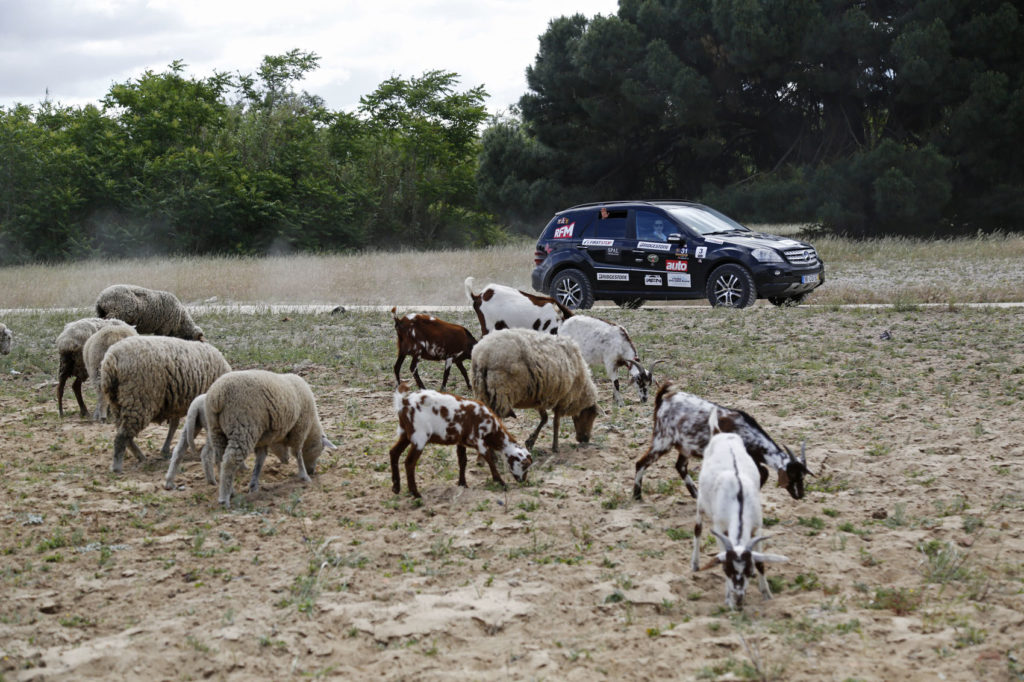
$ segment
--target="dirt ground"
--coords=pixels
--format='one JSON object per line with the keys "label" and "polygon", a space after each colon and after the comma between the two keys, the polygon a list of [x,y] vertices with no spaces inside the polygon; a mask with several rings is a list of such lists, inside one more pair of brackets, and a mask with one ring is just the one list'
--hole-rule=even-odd
{"label": "dirt ground", "polygon": [[[775,439],[796,447],[806,438],[811,487],[802,501],[771,484],[761,490],[771,549],[791,560],[768,568],[776,597],[765,601],[752,585],[742,614],[724,609],[724,575],[718,570],[690,573],[694,505],[666,457],[647,471],[644,501],[632,502],[633,463],[649,443],[652,409],[629,387],[625,408],[612,408],[610,382],[595,372],[605,414],[598,418],[593,444],[578,445],[565,425],[559,454],[550,453],[550,427],[540,437],[528,483],[499,490],[471,457],[467,490],[457,487],[454,448],[428,448],[416,473],[423,501],[391,493],[387,451],[393,439],[389,347],[379,360],[381,389],[345,382],[343,368],[313,363],[300,368],[315,389],[325,429],[340,449],[324,455],[311,485],[302,486],[293,468],[269,457],[258,494],[238,493],[231,511],[220,510],[196,460],[187,461],[176,491],[162,489],[166,463],[158,453],[166,427],[152,424],[138,440],[149,459],[141,465],[128,457],[122,476],[109,473],[113,427],[55,413],[52,376],[5,377],[0,399],[0,676],[7,680],[155,679],[550,679],[1012,680],[1024,677],[1024,540],[1021,536],[1024,493],[1020,312],[801,313],[776,323],[773,310],[717,317],[701,310],[723,339],[757,333],[764,344],[763,365],[743,359],[756,378],[680,349],[681,340],[660,315],[630,312],[648,346],[672,358],[668,378],[702,377],[709,397],[752,413]],[[537,421],[534,411],[522,411],[508,426],[522,441]],[[422,373],[436,387],[438,367],[427,362]]]}

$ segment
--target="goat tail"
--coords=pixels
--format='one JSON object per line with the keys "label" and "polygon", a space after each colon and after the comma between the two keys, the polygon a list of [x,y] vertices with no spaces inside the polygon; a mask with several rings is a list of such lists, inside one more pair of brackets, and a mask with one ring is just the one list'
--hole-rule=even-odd
{"label": "goat tail", "polygon": [[396,414],[400,412],[403,406],[405,397],[410,391],[409,384],[405,381],[401,381],[396,387],[393,396],[393,408]]}
{"label": "goat tail", "polygon": [[713,436],[717,433],[721,433],[722,432],[718,422],[718,407],[713,404],[708,420],[709,432],[709,436]]}
{"label": "goat tail", "polygon": [[394,320],[397,322],[399,318],[398,319],[397,312],[397,306],[393,306],[390,310],[391,313]]}
{"label": "goat tail", "polygon": [[464,283],[466,295],[470,303],[474,303],[477,298],[473,291],[473,287],[474,279],[471,275],[465,279]]}

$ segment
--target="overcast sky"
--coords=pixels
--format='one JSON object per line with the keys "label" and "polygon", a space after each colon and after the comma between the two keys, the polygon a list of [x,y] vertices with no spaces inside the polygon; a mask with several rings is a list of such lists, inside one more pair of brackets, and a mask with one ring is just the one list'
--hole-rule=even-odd
{"label": "overcast sky", "polygon": [[20,102],[34,106],[47,97],[55,103],[75,106],[99,102],[113,84],[139,78],[147,68],[160,74],[176,58],[185,62],[187,75],[204,79],[217,71],[255,73],[264,56],[283,54],[294,48],[319,54],[321,65],[296,88],[322,97],[331,110],[354,110],[359,100],[390,76],[413,77],[435,68],[460,74],[459,91],[483,85],[489,94],[487,108],[495,113],[516,102],[526,90],[525,71],[537,55],[538,39],[553,18],[574,13],[613,15],[617,10],[618,0],[339,0],[0,0],[0,107]]}

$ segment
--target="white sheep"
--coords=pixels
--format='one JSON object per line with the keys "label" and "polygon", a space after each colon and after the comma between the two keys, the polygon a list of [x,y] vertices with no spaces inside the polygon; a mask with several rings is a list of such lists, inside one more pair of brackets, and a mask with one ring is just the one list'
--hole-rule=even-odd
{"label": "white sheep", "polygon": [[[726,575],[726,603],[730,608],[741,609],[748,579],[757,568],[760,592],[765,599],[770,599],[772,595],[764,573],[764,564],[786,561],[788,557],[754,551],[757,545],[767,537],[758,535],[762,527],[762,512],[760,500],[760,477],[756,466],[745,450],[742,439],[734,433],[717,433],[710,440],[703,454],[703,464],[700,471],[691,565],[694,572],[722,564]],[[720,551],[711,562],[702,567],[699,563],[700,553],[700,540],[703,528],[702,517],[711,520],[711,532],[719,541]],[[714,431],[714,412],[710,420]]]}
{"label": "white sheep", "polygon": [[485,335],[472,351],[473,385],[476,397],[502,418],[513,416],[513,408],[536,408],[542,421],[524,443],[528,449],[532,448],[541,429],[547,422],[547,409],[554,410],[554,436],[552,451],[558,451],[559,420],[563,416],[571,416],[574,422],[577,441],[581,443],[589,442],[597,410],[597,391],[591,378],[590,370],[583,358],[576,342],[571,339],[525,329],[510,329]]}
{"label": "white sheep", "polygon": [[112,345],[125,338],[137,335],[136,329],[126,324],[110,324],[99,329],[87,339],[82,349],[83,359],[89,376],[98,395],[97,401],[93,416],[95,421],[105,421],[107,416],[107,409],[106,402],[100,389],[100,368],[102,360],[107,351]]}
{"label": "white sheep", "polygon": [[[575,315],[562,322],[559,328],[559,334],[571,338],[576,341],[586,362],[590,365],[603,365],[607,375],[613,382],[613,397],[616,405],[622,406],[624,401],[620,391],[618,375],[618,367],[628,367],[629,381],[637,386],[641,402],[646,402],[648,398],[648,389],[654,380],[650,370],[645,369],[639,361],[639,355],[631,338],[622,326],[594,317],[582,315]],[[664,361],[659,360],[652,364],[651,369],[659,363]]]}
{"label": "white sheep", "polygon": [[221,461],[218,501],[226,507],[230,506],[235,471],[243,464],[248,453],[255,450],[256,460],[248,490],[254,493],[258,488],[258,480],[268,447],[279,443],[295,452],[300,480],[310,482],[309,473],[314,473],[317,460],[325,447],[335,447],[324,435],[313,394],[306,381],[296,374],[278,374],[262,370],[245,370],[226,374],[210,385],[206,398],[205,416],[214,459]]}
{"label": "white sheep", "polygon": [[13,334],[12,330],[2,323],[0,323],[0,354],[6,355],[10,353],[12,346],[13,338]]}
{"label": "white sheep", "polygon": [[188,340],[205,341],[202,329],[196,325],[187,310],[173,293],[125,284],[110,285],[97,296],[96,307],[97,316],[101,318],[116,318],[135,326],[138,333],[172,336]]}
{"label": "white sheep", "polygon": [[117,424],[112,471],[121,472],[126,447],[130,448],[141,462],[144,458],[133,438],[151,422],[168,421],[168,434],[161,450],[165,457],[170,455],[170,444],[179,420],[185,415],[193,399],[206,391],[219,376],[232,370],[220,352],[210,344],[171,337],[139,335],[126,338],[110,347],[101,364],[101,389]]}
{"label": "white sheep", "polygon": [[67,378],[74,377],[72,389],[78,403],[81,416],[87,416],[88,412],[82,396],[82,384],[89,376],[83,354],[83,349],[86,342],[96,331],[107,326],[129,326],[124,322],[116,319],[84,318],[66,324],[54,343],[58,349],[59,362],[57,394],[58,410],[60,417],[64,416],[63,397]]}

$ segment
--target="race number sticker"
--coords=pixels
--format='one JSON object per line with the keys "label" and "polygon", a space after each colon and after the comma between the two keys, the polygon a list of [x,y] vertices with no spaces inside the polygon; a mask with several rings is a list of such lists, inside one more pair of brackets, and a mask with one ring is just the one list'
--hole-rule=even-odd
{"label": "race number sticker", "polygon": [[703,246],[695,247],[695,258],[702,259],[706,257],[707,247]]}

